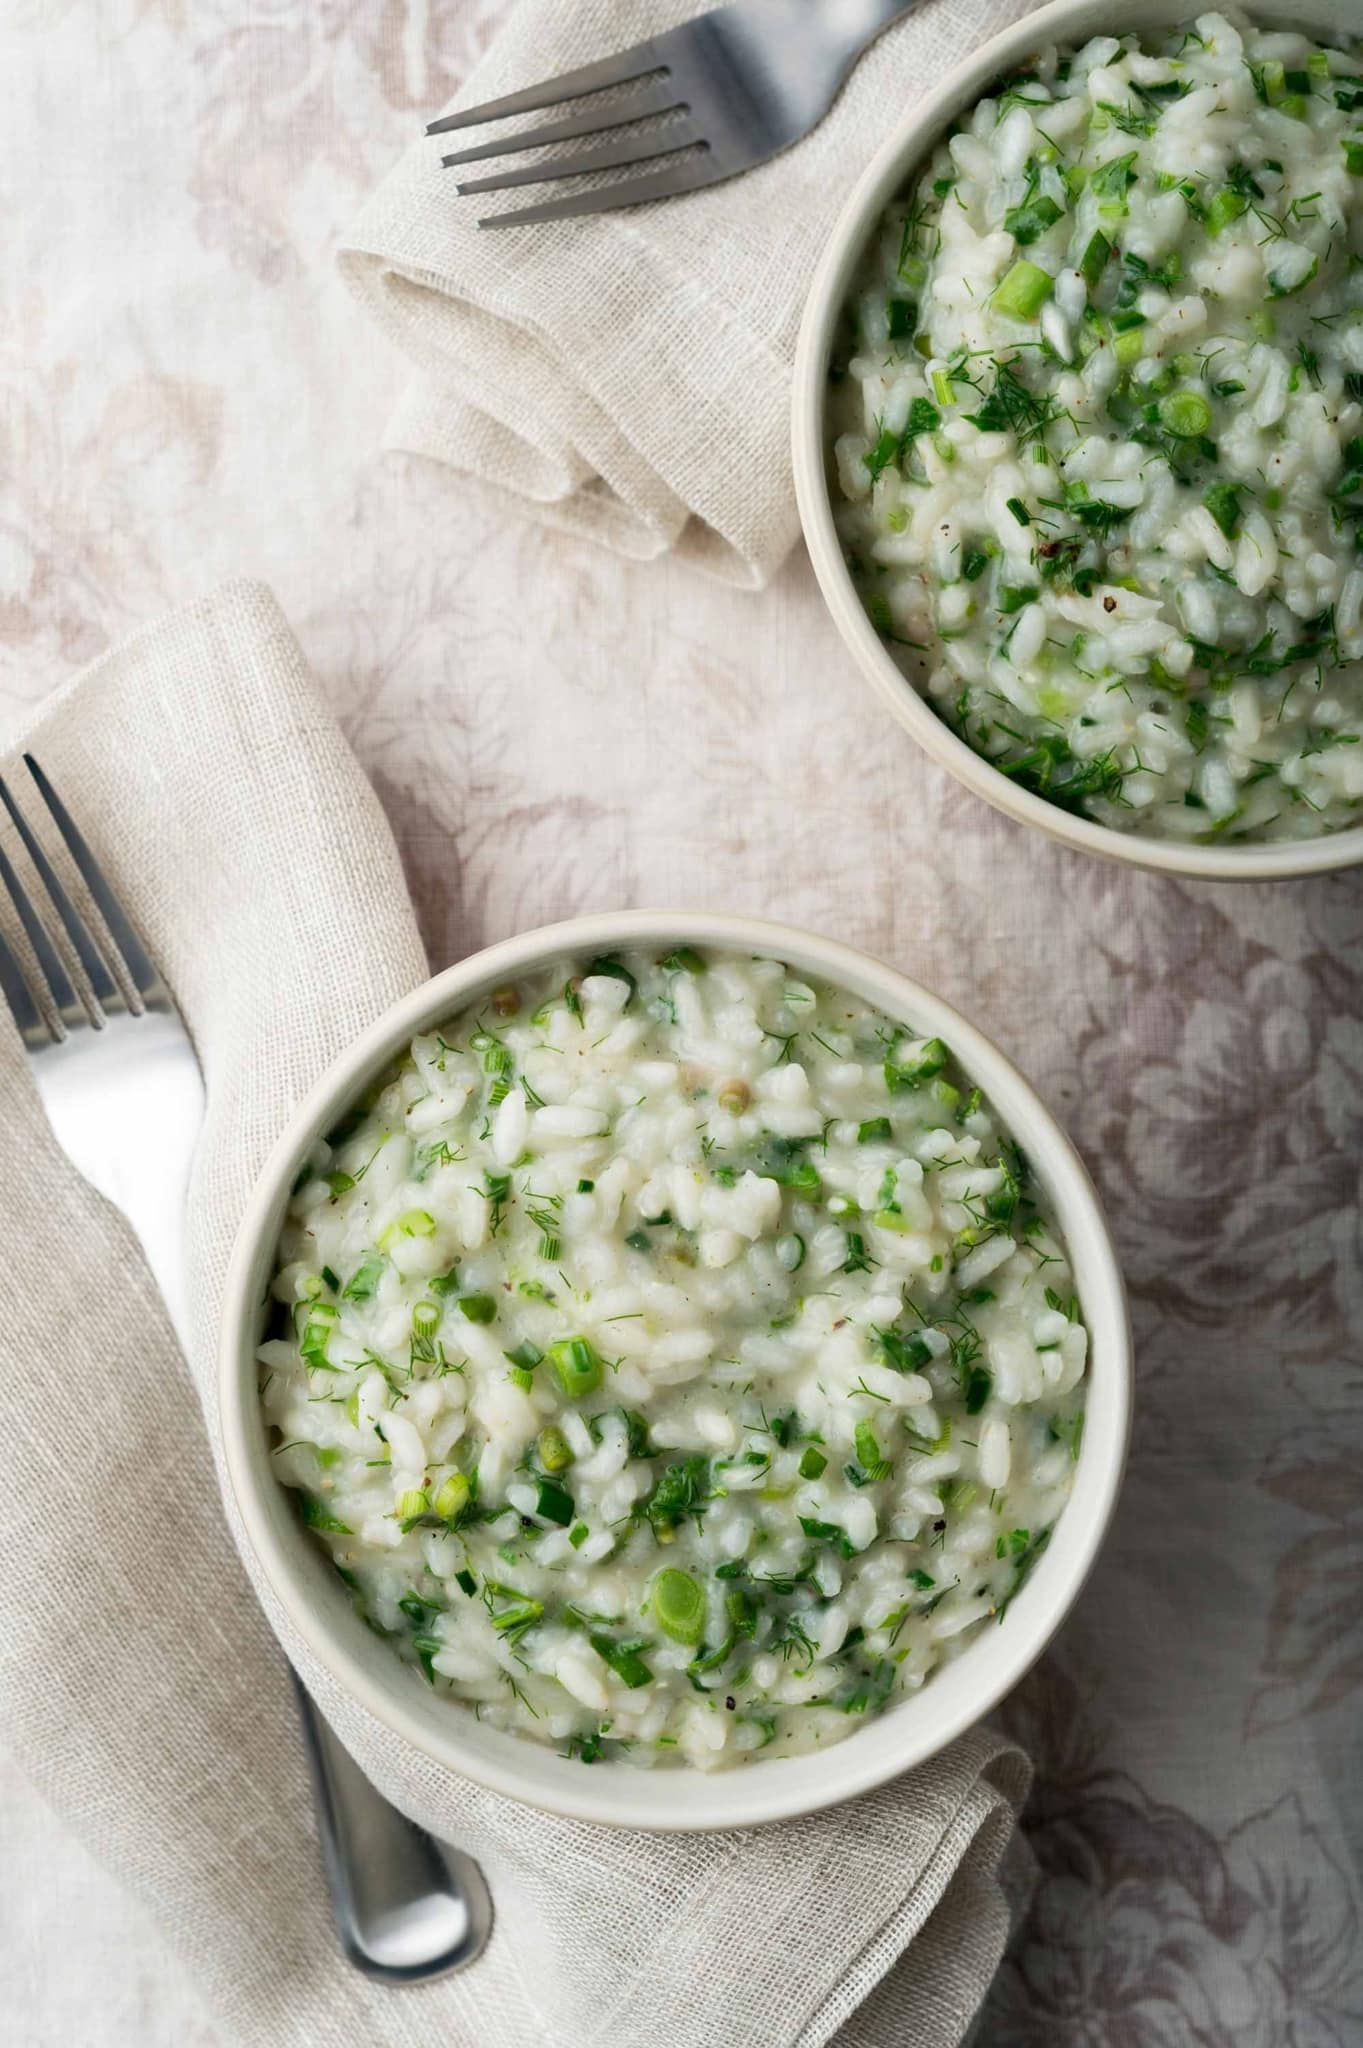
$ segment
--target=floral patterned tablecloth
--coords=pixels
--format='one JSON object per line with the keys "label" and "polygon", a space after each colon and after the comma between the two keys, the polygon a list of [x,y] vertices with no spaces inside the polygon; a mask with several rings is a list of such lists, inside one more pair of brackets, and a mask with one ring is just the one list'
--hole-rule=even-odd
{"label": "floral patterned tablecloth", "polygon": [[[996,1984],[981,2037],[1004,2048],[1354,2048],[1363,2038],[1363,1772],[1357,1736],[1363,1693],[1363,1244],[1363,880],[1351,875],[1278,887],[1194,887],[1109,869],[1041,843],[991,813],[927,764],[851,676],[801,557],[760,597],[709,587],[671,565],[633,566],[490,512],[434,470],[376,453],[401,368],[350,306],[330,262],[335,241],[412,129],[467,73],[496,26],[495,0],[9,0],[0,23],[0,179],[7,233],[0,285],[0,721],[14,717],[110,640],[239,570],[271,580],[378,788],[398,836],[435,963],[550,916],[627,903],[685,902],[764,912],[848,937],[940,988],[1014,1054],[1068,1124],[1096,1174],[1126,1258],[1138,1335],[1138,1409],[1129,1480],[1109,1549],[1059,1643],[1006,1709],[1039,1766],[1027,1827],[1043,1872],[1034,1908]],[[17,2043],[153,2048],[215,2039],[178,1967],[115,1884],[58,1836],[14,1776],[0,1777],[0,1997]]]}

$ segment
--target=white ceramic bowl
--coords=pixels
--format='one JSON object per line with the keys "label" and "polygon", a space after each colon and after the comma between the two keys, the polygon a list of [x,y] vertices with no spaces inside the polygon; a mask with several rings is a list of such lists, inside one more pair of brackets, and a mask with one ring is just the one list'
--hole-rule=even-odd
{"label": "white ceramic bowl", "polygon": [[[303,1102],[275,1148],[246,1209],[228,1274],[222,1332],[220,1402],[228,1474],[249,1540],[274,1595],[314,1657],[382,1723],[447,1769],[547,1810],[594,1821],[678,1831],[745,1826],[808,1812],[865,1791],[938,1751],[990,1709],[1039,1655],[1070,1608],[1094,1560],[1114,1507],[1124,1463],[1130,1400],[1130,1339],[1124,1288],[1112,1244],[1089,1177],[1066,1137],[1021,1076],[979,1032],[940,999],[864,954],[789,927],[722,915],[630,911],[550,926],[492,947],[441,973],[391,1009],[329,1071]],[[848,987],[889,1014],[945,1038],[1030,1158],[1067,1240],[1091,1343],[1085,1426],[1072,1492],[1052,1540],[1000,1626],[984,1630],[919,1692],[821,1753],[752,1763],[712,1775],[602,1761],[588,1769],[545,1745],[481,1725],[455,1701],[438,1694],[355,1616],[349,1597],[273,1473],[254,1360],[282,1216],[303,1156],[412,1039],[504,983],[561,957],[676,942],[783,959],[798,970]]]}
{"label": "white ceramic bowl", "polygon": [[[1186,25],[1203,9],[1175,0],[1056,0],[976,49],[904,117],[857,182],[831,235],[810,289],[797,348],[793,397],[793,455],[798,506],[811,559],[834,621],[861,669],[898,719],[931,757],[995,807],[1067,844],[1109,859],[1204,879],[1284,878],[1349,866],[1363,861],[1363,825],[1313,840],[1245,846],[1195,846],[1128,835],[1072,815],[1017,785],[950,731],[899,669],[863,609],[842,555],[830,499],[825,395],[831,346],[855,271],[888,203],[915,180],[944,134],[1000,79],[1015,71],[1046,44],[1081,44],[1095,35]],[[1327,37],[1363,30],[1358,0],[1254,0],[1239,11],[1265,23]]]}

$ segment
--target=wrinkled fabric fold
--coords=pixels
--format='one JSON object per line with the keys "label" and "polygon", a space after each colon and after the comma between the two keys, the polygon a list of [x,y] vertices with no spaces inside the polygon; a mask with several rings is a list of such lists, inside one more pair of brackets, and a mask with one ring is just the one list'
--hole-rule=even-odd
{"label": "wrinkled fabric fold", "polygon": [[[337,2042],[389,2048],[641,2048],[641,2044],[946,2048],[960,2040],[1001,1956],[1009,1912],[998,1869],[1029,1781],[1025,1758],[983,1730],[867,1799],[773,1829],[686,1839],[595,1828],[548,1818],[448,1775],[379,1726],[311,1663],[236,1545],[235,1513],[218,1491],[215,1332],[227,1256],[252,1179],[294,1104],[345,1044],[427,972],[390,829],[268,591],[241,583],[177,614],[108,656],[51,702],[24,735],[74,812],[170,981],[205,1066],[209,1111],[191,1190],[192,1354],[186,1370],[130,1233],[56,1151],[8,1015],[0,1015],[0,1215],[7,1266],[0,1350],[9,1424],[0,1442],[0,1554],[10,1595],[0,1619],[0,1726],[5,1744],[57,1814],[152,1909],[198,1980],[225,2040],[268,2048]],[[495,1891],[497,1926],[484,1958],[460,1978],[401,1994],[368,1984],[336,1952],[317,1860],[302,1751],[273,1624],[350,1751],[397,1804],[480,1859]]]}
{"label": "wrinkled fabric fold", "polygon": [[[646,560],[669,552],[724,580],[757,589],[768,581],[799,535],[789,451],[790,382],[799,320],[817,258],[858,175],[901,116],[975,44],[1028,11],[1028,0],[926,0],[864,55],[826,119],[794,148],[752,172],[706,191],[642,208],[490,232],[478,230],[479,214],[501,210],[501,195],[460,197],[440,158],[452,139],[421,136],[370,199],[339,252],[343,274],[415,366],[415,381],[392,418],[387,443],[479,481],[503,507],[517,503],[543,521]],[[452,107],[470,106],[556,75],[668,28],[701,11],[693,0],[523,0]]]}

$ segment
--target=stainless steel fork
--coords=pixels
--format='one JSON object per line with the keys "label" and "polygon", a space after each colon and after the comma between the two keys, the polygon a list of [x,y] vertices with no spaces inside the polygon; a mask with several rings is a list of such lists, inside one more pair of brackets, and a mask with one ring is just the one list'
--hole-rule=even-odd
{"label": "stainless steel fork", "polygon": [[624,51],[542,83],[431,122],[427,134],[441,134],[544,109],[581,96],[615,89],[615,96],[572,115],[448,154],[441,160],[446,167],[589,137],[607,138],[584,149],[457,184],[461,194],[495,191],[668,160],[662,167],[480,219],[479,227],[507,227],[640,204],[701,189],[757,166],[798,141],[823,118],[863,49],[919,0],[736,0]]}
{"label": "stainless steel fork", "polygon": [[[192,1045],[163,980],[85,841],[36,760],[25,755],[26,766],[105,928],[100,936],[77,905],[9,787],[0,777],[0,797],[87,985],[78,992],[50,919],[41,915],[14,864],[0,845],[0,878],[37,964],[33,980],[0,930],[0,986],[32,1062],[33,1079],[56,1138],[77,1171],[124,1214],[138,1237],[182,1346],[187,1334],[186,1220],[189,1173],[204,1114],[203,1082]],[[389,1983],[418,1982],[463,1966],[480,1954],[490,1931],[491,1907],[481,1874],[470,1860],[442,1846],[383,1799],[327,1727],[294,1674],[316,1802],[322,1856],[340,1943],[352,1963],[370,1976]]]}

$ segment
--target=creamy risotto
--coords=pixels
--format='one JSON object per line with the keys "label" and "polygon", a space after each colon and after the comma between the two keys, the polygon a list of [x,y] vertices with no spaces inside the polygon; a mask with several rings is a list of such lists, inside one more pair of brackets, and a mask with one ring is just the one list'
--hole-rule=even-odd
{"label": "creamy risotto", "polygon": [[259,1350],[262,1404],[277,1434],[274,1464],[368,1620],[437,1687],[490,1722],[578,1755],[715,1767],[835,1742],[1006,1615],[1065,1503],[1081,1439],[1087,1338],[1063,1242],[1025,1159],[943,1042],[780,963],[681,947],[580,961],[506,988],[416,1042],[342,1129],[316,1148],[292,1195],[273,1284],[275,1326]]}
{"label": "creamy risotto", "polygon": [[1076,51],[1050,51],[983,101],[937,151],[918,185],[887,214],[860,275],[832,376],[839,527],[872,620],[939,715],[1002,772],[1040,795],[1120,830],[1191,841],[1301,839],[1358,823],[1363,816],[1363,65],[1357,43],[1329,47],[1211,13],[1175,33],[1099,37]]}

